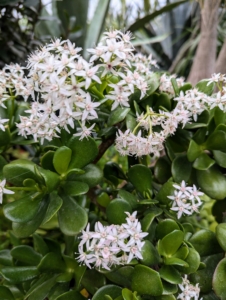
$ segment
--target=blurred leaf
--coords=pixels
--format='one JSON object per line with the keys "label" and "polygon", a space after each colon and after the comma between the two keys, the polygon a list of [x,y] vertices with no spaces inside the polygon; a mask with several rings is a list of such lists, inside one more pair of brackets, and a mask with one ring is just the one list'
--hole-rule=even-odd
{"label": "blurred leaf", "polygon": [[105,286],[104,286],[97,290],[97,291],[93,296],[92,300],[103,300],[105,297],[105,295],[108,295],[114,299],[119,296],[121,295],[122,289],[121,287],[115,285],[109,284]]}
{"label": "blurred leaf", "polygon": [[162,41],[170,35],[168,34],[165,34],[151,38],[146,39],[138,40],[137,39],[133,40],[132,41],[133,46],[138,46],[146,44],[157,43]]}

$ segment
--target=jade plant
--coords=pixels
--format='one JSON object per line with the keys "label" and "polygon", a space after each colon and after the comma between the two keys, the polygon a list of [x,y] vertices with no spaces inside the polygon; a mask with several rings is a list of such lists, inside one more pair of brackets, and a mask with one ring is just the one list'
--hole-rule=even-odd
{"label": "jade plant", "polygon": [[88,62],[79,53],[81,49],[69,41],[57,39],[30,54],[26,68],[18,65],[6,65],[0,74],[0,190],[2,237],[0,256],[0,299],[57,300],[83,299],[104,300],[121,300],[226,299],[226,241],[226,225],[225,221],[226,201],[226,75],[214,74],[212,78],[203,80],[193,87],[183,79],[159,71],[155,60],[135,52],[131,42],[131,34],[113,30],[104,33],[102,41],[95,48],[86,50],[91,54]]}

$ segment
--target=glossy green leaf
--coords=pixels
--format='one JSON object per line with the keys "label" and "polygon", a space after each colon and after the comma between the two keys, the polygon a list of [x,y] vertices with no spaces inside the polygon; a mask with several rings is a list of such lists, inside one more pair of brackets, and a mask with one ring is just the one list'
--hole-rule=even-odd
{"label": "glossy green leaf", "polygon": [[90,137],[86,138],[81,141],[78,137],[72,137],[69,141],[67,145],[72,151],[72,156],[71,161],[69,165],[69,169],[73,169],[76,168],[81,169],[94,160],[98,153],[98,149],[95,140]]}
{"label": "glossy green leaf", "polygon": [[63,294],[56,298],[56,300],[83,300],[88,299],[86,298],[81,295],[82,294],[76,291],[70,291],[68,292],[67,292]]}
{"label": "glossy green leaf", "polygon": [[132,273],[134,269],[132,266],[123,266],[116,270],[105,274],[106,278],[110,280],[111,282],[115,284],[119,284],[121,286],[129,286],[131,285]]}
{"label": "glossy green leaf", "polygon": [[173,178],[175,182],[181,183],[183,179],[186,183],[189,179],[191,175],[192,167],[192,165],[188,160],[185,154],[177,156],[174,160],[173,160],[171,169]]}
{"label": "glossy green leaf", "polygon": [[222,254],[215,254],[205,257],[202,261],[206,267],[201,270],[196,271],[196,273],[190,274],[189,277],[191,281],[194,285],[198,283],[201,291],[203,293],[207,293],[211,292],[213,288],[213,284],[212,282],[214,279],[214,273],[217,266],[219,262],[220,262],[224,255]]}
{"label": "glossy green leaf", "polygon": [[109,125],[107,126],[111,126],[116,124],[124,120],[127,115],[130,111],[130,108],[123,108],[119,106],[120,107],[118,107],[110,113],[107,124]]}
{"label": "glossy green leaf", "polygon": [[50,220],[51,220],[52,217],[58,212],[61,207],[63,203],[63,201],[56,192],[51,192],[53,193],[49,194],[49,202],[47,210],[43,222],[42,220],[42,224],[44,224]]}
{"label": "glossy green leaf", "polygon": [[11,254],[13,258],[21,262],[34,266],[38,265],[41,259],[41,254],[37,253],[32,247],[25,245],[21,245],[16,247],[11,250]]}
{"label": "glossy green leaf", "polygon": [[115,298],[119,296],[121,296],[122,288],[118,286],[110,284],[104,286],[97,290],[97,291],[93,296],[92,300],[104,300],[105,295],[108,295],[114,299]]}
{"label": "glossy green leaf", "polygon": [[226,252],[226,223],[220,223],[222,224],[218,224],[218,226],[216,228],[216,237],[218,241],[218,242],[222,249]]}
{"label": "glossy green leaf", "polygon": [[203,153],[194,161],[193,166],[194,168],[200,170],[206,170],[210,168],[211,166],[215,164],[215,161],[209,157],[210,156],[205,153]]}
{"label": "glossy green leaf", "polygon": [[170,283],[174,284],[178,284],[182,283],[182,277],[180,273],[172,266],[167,265],[163,265],[160,270],[159,273],[161,278]]}
{"label": "glossy green leaf", "polygon": [[[163,106],[166,110],[171,110],[171,101],[170,96],[166,93],[162,93],[158,95],[157,100],[153,109],[155,111],[159,111],[160,108],[161,110]],[[157,88],[158,87],[160,82],[159,77],[157,77],[156,84]]]}
{"label": "glossy green leaf", "polygon": [[213,153],[214,158],[217,164],[222,167],[225,168],[226,168],[226,153],[223,152],[218,150],[214,150]]}
{"label": "glossy green leaf", "polygon": [[101,287],[106,285],[106,277],[95,269],[87,269],[82,278],[81,284],[82,282],[82,284],[89,293],[93,294]]}
{"label": "glossy green leaf", "polygon": [[211,96],[214,90],[215,84],[216,83],[211,82],[213,83],[208,84],[209,82],[209,80],[208,79],[204,79],[200,81],[195,85],[195,89],[196,87],[199,91],[204,93],[210,96],[210,94]]}
{"label": "glossy green leaf", "polygon": [[172,284],[164,280],[162,280],[163,288],[163,295],[171,295],[177,293],[178,289],[178,285],[176,284]]}
{"label": "glossy green leaf", "polygon": [[164,183],[171,177],[171,165],[167,158],[164,156],[162,157],[160,157],[157,161],[154,168],[154,175],[158,182],[163,184]]}
{"label": "glossy green leaf", "polygon": [[17,284],[17,283],[21,283],[25,281],[30,280],[38,276],[39,274],[39,272],[36,267],[30,266],[28,267],[4,267],[0,269],[0,273],[2,274],[3,278],[9,281],[9,282]]}
{"label": "glossy green leaf", "polygon": [[58,186],[59,188],[60,179],[59,175],[56,173],[49,170],[46,170],[42,168],[38,168],[38,170],[43,178],[44,178],[45,184],[47,188],[48,193],[52,193],[50,192],[57,190]]}
{"label": "glossy green leaf", "polygon": [[28,178],[23,181],[23,185],[26,187],[35,187],[36,186],[36,182],[32,179]]}
{"label": "glossy green leaf", "polygon": [[223,300],[226,299],[226,289],[225,280],[224,280],[226,277],[226,258],[225,258],[221,260],[217,266],[217,267],[214,273],[213,280],[213,287],[214,291],[218,297]]}
{"label": "glossy green leaf", "polygon": [[158,296],[162,294],[163,290],[163,286],[160,277],[159,273],[148,267],[143,265],[136,265],[133,272],[132,277],[132,290],[136,291],[140,294],[145,294],[153,296]]}
{"label": "glossy green leaf", "polygon": [[88,219],[87,214],[87,213],[84,208],[83,208],[74,200],[70,197],[64,196],[62,196],[63,202],[63,204],[58,212],[58,219],[60,228],[63,233],[70,236],[71,235],[75,235],[79,233],[80,231],[84,229],[87,224]]}
{"label": "glossy green leaf", "polygon": [[152,190],[152,173],[150,169],[143,165],[134,165],[134,166],[130,168],[128,173],[128,177],[130,181],[139,192],[144,193],[142,192],[147,192]]}
{"label": "glossy green leaf", "polygon": [[122,199],[116,198],[111,201],[107,207],[106,212],[107,218],[109,223],[113,224],[117,224],[122,225],[120,224],[125,223],[125,220],[127,216],[125,213],[126,212],[132,213],[132,208],[130,204],[126,201]]}
{"label": "glossy green leaf", "polygon": [[11,139],[11,135],[10,130],[8,125],[3,126],[5,127],[5,128],[4,132],[2,129],[0,132],[0,147],[6,146],[6,145],[10,144]]}
{"label": "glossy green leaf", "polygon": [[165,219],[160,222],[159,223],[156,228],[156,237],[157,239],[161,239],[165,236],[171,232],[175,230],[179,230],[180,229],[178,225],[174,220],[170,219]]}
{"label": "glossy green leaf", "polygon": [[205,256],[221,252],[222,250],[217,240],[215,235],[212,231],[205,229],[201,229],[193,235],[189,241],[191,243],[201,256]]}
{"label": "glossy green leaf", "polygon": [[171,202],[169,198],[167,197],[169,196],[173,196],[174,194],[175,187],[174,189],[173,185],[176,184],[171,180],[170,180],[166,182],[160,189],[157,195],[156,194],[156,198],[160,203],[165,204],[169,204],[167,203]]}
{"label": "glossy green leaf", "polygon": [[42,205],[41,199],[39,198],[32,199],[34,195],[29,195],[31,196],[26,196],[26,197],[7,204],[3,207],[3,210],[6,217],[10,220],[14,222],[23,223],[32,220],[37,214],[39,210]]}
{"label": "glossy green leaf", "polygon": [[16,186],[23,186],[23,181],[28,178],[34,179],[37,183],[38,182],[42,181],[42,178],[39,177],[35,172],[34,166],[35,167],[36,166],[33,162],[23,159],[17,159],[19,160],[15,160],[4,166],[3,170],[3,174],[7,181],[11,183]]}
{"label": "glossy green leaf", "polygon": [[0,253],[0,265],[7,266],[13,266],[13,259],[12,257],[9,249],[3,249],[5,250],[1,250]]}
{"label": "glossy green leaf", "polygon": [[136,300],[138,299],[134,294],[133,292],[126,288],[125,287],[122,291],[122,294],[123,300]]}
{"label": "glossy green leaf", "polygon": [[35,232],[42,222],[45,216],[46,211],[48,206],[48,199],[47,202],[45,198],[41,202],[41,206],[40,204],[39,209],[35,217],[31,220],[25,223],[19,223],[13,222],[12,226],[13,230],[13,231],[17,237],[27,237],[33,233]]}
{"label": "glossy green leaf", "polygon": [[174,257],[184,260],[186,259],[189,253],[189,250],[187,245],[182,245],[178,250],[173,256]]}
{"label": "glossy green leaf", "polygon": [[204,193],[213,199],[220,200],[225,198],[226,196],[226,179],[225,177],[215,165],[210,168],[206,170],[196,170],[197,181],[199,186]]}
{"label": "glossy green leaf", "polygon": [[51,289],[55,284],[56,280],[56,275],[52,275],[51,277],[47,279],[39,285],[29,293],[29,300],[41,300],[46,299]]}
{"label": "glossy green leaf", "polygon": [[53,164],[53,160],[54,154],[55,152],[51,150],[47,151],[41,158],[41,164],[42,168],[47,169],[51,171],[55,172],[55,169]]}
{"label": "glossy green leaf", "polygon": [[143,258],[140,263],[148,266],[157,265],[159,263],[160,259],[158,252],[154,246],[150,241],[146,240],[145,240],[141,250],[141,254]]}
{"label": "glossy green leaf", "polygon": [[217,131],[216,131],[211,134],[203,145],[207,150],[215,150],[226,151],[226,133],[223,131],[219,130]]}
{"label": "glossy green leaf", "polygon": [[179,268],[180,272],[187,274],[195,273],[198,269],[200,264],[200,256],[198,252],[194,249],[193,248],[189,248],[189,252],[187,257],[185,258],[185,262],[187,262],[189,266],[190,267],[181,267]]}
{"label": "glossy green leaf", "polygon": [[89,188],[88,184],[80,181],[65,181],[64,185],[63,186],[64,191],[66,195],[71,196],[76,196],[86,194],[88,192]]}
{"label": "glossy green leaf", "polygon": [[214,110],[214,120],[216,125],[218,125],[222,123],[225,123],[226,119],[226,115],[224,111],[222,111],[217,105]]}
{"label": "glossy green leaf", "polygon": [[149,229],[152,223],[156,216],[157,216],[161,215],[162,211],[162,209],[154,206],[154,207],[149,210],[149,211],[144,217],[141,221],[142,230],[145,232],[147,232]]}
{"label": "glossy green leaf", "polygon": [[4,286],[0,286],[0,299],[7,300],[15,300],[15,299],[12,293],[9,288],[8,288]]}
{"label": "glossy green leaf", "polygon": [[111,200],[109,196],[106,192],[102,192],[101,194],[97,196],[97,203],[101,205],[101,206],[106,208],[110,202]]}
{"label": "glossy green leaf", "polygon": [[49,252],[44,256],[37,267],[40,272],[55,272],[60,273],[65,271],[66,269],[66,265],[64,261],[61,256],[55,253],[51,252]]}
{"label": "glossy green leaf", "polygon": [[97,166],[93,164],[90,164],[83,168],[83,170],[86,172],[83,174],[78,174],[76,177],[76,181],[81,181],[87,184],[90,188],[95,186],[100,183],[100,182],[103,178],[103,173],[101,169]]}
{"label": "glossy green leaf", "polygon": [[184,234],[182,231],[178,230],[174,230],[174,231],[170,233],[163,237],[163,239],[159,241],[158,247],[159,251],[160,254],[167,257],[168,255],[169,257],[172,256],[178,250],[182,243],[184,239]]}
{"label": "glossy green leaf", "polygon": [[67,170],[71,160],[72,150],[69,148],[65,146],[61,146],[63,147],[58,148],[54,154],[53,160],[53,164],[56,171],[60,174],[64,174]]}
{"label": "glossy green leaf", "polygon": [[198,157],[202,154],[203,150],[203,147],[202,146],[197,144],[194,140],[191,140],[189,146],[187,153],[188,160],[191,162],[192,162]]}
{"label": "glossy green leaf", "polygon": [[188,264],[188,262],[187,264],[184,260],[174,257],[167,257],[164,259],[164,263],[167,265],[172,265],[186,267],[190,266]]}
{"label": "glossy green leaf", "polygon": [[33,234],[33,238],[34,250],[36,251],[42,255],[44,256],[45,255],[49,252],[49,249],[47,245],[42,237],[36,233]]}
{"label": "glossy green leaf", "polygon": [[133,131],[137,124],[136,119],[131,113],[128,113],[126,116],[126,125],[127,129],[131,129],[129,130]]}
{"label": "glossy green leaf", "polygon": [[78,290],[80,288],[80,284],[83,277],[87,268],[85,265],[80,265],[74,258],[64,255],[63,257],[66,264],[67,270],[67,272],[75,274],[74,275],[76,284],[75,285],[76,290]]}

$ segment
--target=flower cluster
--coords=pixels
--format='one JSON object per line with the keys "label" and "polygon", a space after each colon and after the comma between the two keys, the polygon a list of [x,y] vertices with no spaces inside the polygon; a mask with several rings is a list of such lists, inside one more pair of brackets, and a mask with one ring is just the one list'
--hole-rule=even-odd
{"label": "flower cluster", "polygon": [[177,299],[186,300],[195,299],[193,300],[198,300],[199,298],[200,289],[197,283],[195,286],[191,284],[189,280],[187,279],[187,275],[184,276],[182,284],[179,284],[179,289],[180,287],[181,292],[177,297]]}
{"label": "flower cluster", "polygon": [[184,85],[184,78],[182,77],[176,78],[176,75],[175,74],[168,76],[165,74],[163,74],[160,78],[160,83],[159,90],[162,92],[168,93],[169,95],[174,96],[175,94],[171,81],[172,78],[175,78],[176,81],[179,88]]}
{"label": "flower cluster", "polygon": [[178,101],[177,108],[176,106],[177,109],[186,111],[188,117],[193,117],[194,121],[197,121],[198,115],[200,115],[204,110],[208,108],[209,104],[210,106],[213,101],[212,98],[208,96],[204,93],[197,91],[199,90],[195,88],[193,89],[187,90],[185,94],[183,93],[185,92],[181,91],[179,96],[174,98],[175,101]]}
{"label": "flower cluster", "polygon": [[188,215],[190,215],[195,212],[199,213],[198,207],[199,208],[202,204],[202,203],[199,197],[203,195],[203,193],[199,191],[195,185],[193,185],[193,187],[186,186],[186,185],[185,181],[182,181],[181,185],[175,184],[173,185],[174,189],[175,187],[174,196],[168,196],[169,199],[173,201],[173,203],[171,209],[172,210],[177,212],[177,218],[179,219],[183,214]]}
{"label": "flower cluster", "polygon": [[127,264],[134,258],[142,259],[141,250],[144,244],[142,240],[149,233],[142,232],[141,225],[136,217],[137,211],[132,214],[126,212],[127,216],[126,221],[128,222],[121,225],[117,225],[103,226],[99,221],[95,225],[94,232],[90,231],[90,226],[88,223],[86,230],[82,232],[81,240],[78,247],[79,251],[78,261],[81,263],[86,265],[91,269],[91,264],[98,268],[103,268],[109,270],[112,265]]}
{"label": "flower cluster", "polygon": [[14,194],[14,192],[5,188],[6,181],[5,179],[1,181],[0,184],[0,203],[2,203],[3,198],[3,194]]}

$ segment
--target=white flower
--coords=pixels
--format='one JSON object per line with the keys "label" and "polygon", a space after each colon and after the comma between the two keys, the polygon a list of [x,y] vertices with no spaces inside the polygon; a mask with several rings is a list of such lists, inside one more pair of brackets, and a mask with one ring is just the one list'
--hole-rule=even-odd
{"label": "white flower", "polygon": [[3,194],[14,194],[14,192],[5,188],[6,181],[5,179],[1,181],[0,184],[0,203],[2,203],[3,198]]}

